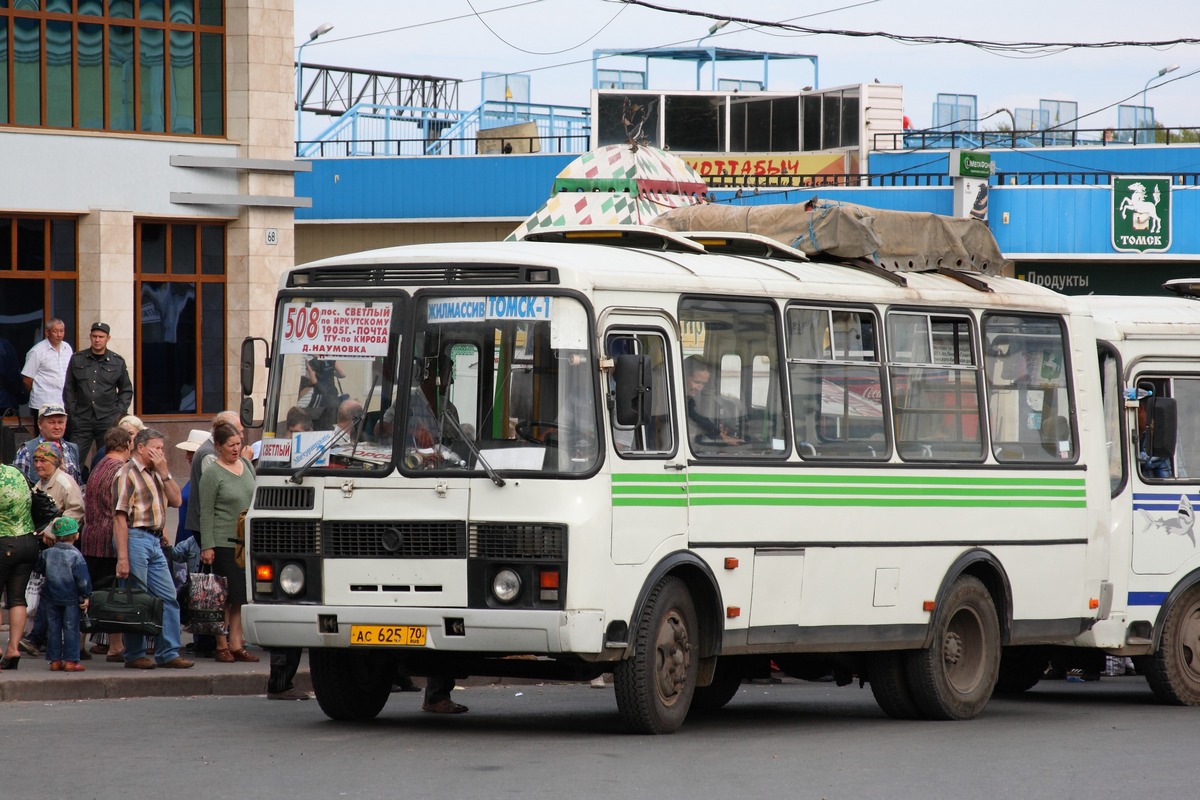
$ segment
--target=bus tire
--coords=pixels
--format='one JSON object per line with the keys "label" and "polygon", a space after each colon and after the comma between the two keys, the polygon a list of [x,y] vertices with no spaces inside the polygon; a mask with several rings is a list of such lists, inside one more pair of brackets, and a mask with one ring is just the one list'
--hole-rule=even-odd
{"label": "bus tire", "polygon": [[309,653],[311,681],[320,708],[331,719],[342,721],[364,721],[376,718],[389,698],[396,667],[395,659],[381,652],[354,652],[346,649],[312,648]]}
{"label": "bus tire", "polygon": [[690,707],[690,713],[697,716],[718,711],[730,702],[737,694],[743,681],[745,672],[741,659],[724,657],[718,659],[712,682],[707,686],[695,688]]}
{"label": "bus tire", "polygon": [[648,734],[672,733],[681,726],[688,712],[696,686],[698,665],[696,613],[691,595],[681,580],[668,575],[656,585],[648,597],[637,624],[632,656],[617,663],[614,672],[614,685],[618,708],[626,725],[632,732]]}
{"label": "bus tire", "polygon": [[1050,657],[1048,649],[1040,646],[1015,646],[1003,648],[995,692],[1007,694],[1018,694],[1029,690],[1040,681],[1049,665]]}
{"label": "bus tire", "polygon": [[1156,652],[1139,664],[1139,670],[1145,667],[1147,681],[1157,699],[1164,704],[1200,706],[1200,584],[1192,586],[1173,602],[1166,616]]}
{"label": "bus tire", "polygon": [[900,651],[884,651],[870,654],[868,658],[868,680],[873,695],[881,710],[893,719],[908,720],[920,719],[922,714],[913,698],[909,683],[905,654]]}
{"label": "bus tire", "polygon": [[915,703],[925,719],[964,720],[977,716],[989,702],[997,679],[1001,652],[998,616],[993,600],[983,583],[973,576],[965,575],[955,581],[935,611],[933,640],[930,647],[908,653],[906,657],[910,688]]}

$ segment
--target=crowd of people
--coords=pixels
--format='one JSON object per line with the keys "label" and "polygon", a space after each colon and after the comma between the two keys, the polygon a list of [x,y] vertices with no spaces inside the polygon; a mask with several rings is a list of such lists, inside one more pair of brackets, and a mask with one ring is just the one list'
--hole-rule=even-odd
{"label": "crowd of people", "polygon": [[[215,416],[210,430],[193,432],[175,447],[185,452],[192,470],[183,486],[168,469],[165,435],[127,414],[133,392],[124,358],[108,349],[109,326],[99,321],[91,326],[90,348],[74,354],[65,340],[64,322],[54,318],[46,323],[45,338],[30,350],[23,373],[35,422],[35,435],[20,447],[12,465],[0,465],[0,585],[10,633],[0,663],[0,671],[19,669],[21,656],[45,656],[52,671],[84,672],[83,662],[100,656],[131,669],[189,669],[196,663],[189,656],[209,656],[222,663],[257,662],[242,637],[240,607],[246,600],[244,571],[235,564],[237,518],[251,503],[254,469],[237,412],[225,411]],[[156,595],[163,603],[162,633],[154,638],[131,634],[93,634],[90,645],[81,635],[81,620],[94,589],[123,582]],[[179,575],[170,565],[194,555],[188,573],[205,564],[226,581],[225,630],[215,637],[200,637],[183,647]],[[283,699],[307,699],[308,695],[293,688],[297,659],[272,677],[269,695]],[[57,505],[58,517],[36,530],[32,511],[36,491],[44,491]],[[29,580],[36,575],[41,586],[35,613],[27,614]],[[174,537],[169,530],[175,507],[180,511]]]}
{"label": "crowd of people", "polygon": [[[127,413],[134,394],[124,358],[107,348],[110,326],[98,321],[91,326],[90,348],[74,354],[66,340],[63,320],[51,319],[45,325],[45,338],[30,350],[22,373],[35,423],[34,436],[19,448],[12,465],[0,464],[0,590],[8,617],[9,636],[0,661],[0,671],[18,669],[22,656],[44,656],[53,671],[84,672],[83,662],[99,656],[133,670],[192,668],[197,657],[210,657],[221,663],[258,662],[243,638],[240,607],[247,602],[244,569],[236,565],[238,517],[251,505],[254,480],[253,449],[246,444],[238,412],[225,410],[214,417],[209,430],[194,430],[176,445],[191,466],[188,480],[180,483],[168,469],[165,435]],[[156,595],[163,603],[162,633],[152,639],[136,634],[92,634],[90,646],[81,634],[81,621],[95,589],[123,582]],[[216,636],[198,635],[184,648],[179,575],[197,572],[203,563],[226,582],[225,626]],[[271,648],[267,694],[270,699],[305,700],[312,696],[293,685],[301,657],[300,648]],[[435,676],[426,683],[424,711],[461,714],[468,709],[449,698],[455,686],[452,676]],[[60,513],[53,521],[35,529],[32,502],[37,489],[52,497]],[[360,424],[362,410],[348,397],[334,394],[329,405],[349,424]],[[313,408],[295,407],[285,422],[289,434],[313,430]],[[36,611],[27,615],[27,588],[33,575],[42,576]],[[333,365],[311,376],[315,388],[344,375]],[[395,691],[419,691],[401,667]],[[175,536],[170,535],[171,509],[178,509]],[[187,562],[186,570],[171,569],[177,562]]]}

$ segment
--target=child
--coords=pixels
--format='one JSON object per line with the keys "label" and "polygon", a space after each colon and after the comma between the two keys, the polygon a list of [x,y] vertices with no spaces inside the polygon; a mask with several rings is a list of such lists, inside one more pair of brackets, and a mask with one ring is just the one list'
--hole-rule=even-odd
{"label": "child", "polygon": [[88,608],[92,586],[84,557],[73,544],[78,534],[78,522],[70,517],[60,517],[53,522],[50,529],[57,541],[54,545],[40,554],[35,570],[45,575],[41,601],[46,606],[48,625],[48,641],[46,657],[52,671],[84,671],[85,667],[80,664],[80,613]]}

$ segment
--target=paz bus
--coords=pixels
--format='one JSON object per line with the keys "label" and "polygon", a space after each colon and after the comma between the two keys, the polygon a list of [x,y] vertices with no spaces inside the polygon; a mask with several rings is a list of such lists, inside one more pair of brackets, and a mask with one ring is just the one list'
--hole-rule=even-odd
{"label": "paz bus", "polygon": [[[1156,695],[1171,703],[1200,704],[1200,565],[1191,512],[1200,465],[1200,304],[1185,299],[1069,298],[1019,280],[954,271],[892,273],[866,262],[821,261],[751,234],[681,234],[628,226],[535,231],[517,242],[407,246],[342,256],[295,267],[281,278],[263,403],[250,397],[264,342],[248,339],[242,351],[243,417],[265,425],[254,500],[247,517],[248,636],[263,646],[310,647],[311,678],[321,709],[333,719],[370,719],[383,710],[399,663],[414,675],[517,676],[583,681],[612,672],[618,711],[636,733],[673,733],[690,713],[713,712],[733,699],[742,680],[775,666],[796,677],[867,685],[886,714],[907,719],[968,719],[980,714],[994,692],[1032,687],[1054,654],[1135,656]],[[1150,477],[1138,468],[1144,451],[1171,463],[1171,477]],[[316,395],[312,374],[338,374],[337,397]],[[1139,429],[1140,404],[1152,412]]]}

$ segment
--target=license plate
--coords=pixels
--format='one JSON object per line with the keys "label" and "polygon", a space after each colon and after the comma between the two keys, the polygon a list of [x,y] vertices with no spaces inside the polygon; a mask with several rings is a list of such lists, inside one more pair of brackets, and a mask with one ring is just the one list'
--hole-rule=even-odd
{"label": "license plate", "polygon": [[350,642],[352,646],[358,645],[373,646],[425,646],[427,631],[426,626],[411,626],[407,625],[389,626],[365,625],[351,625]]}

